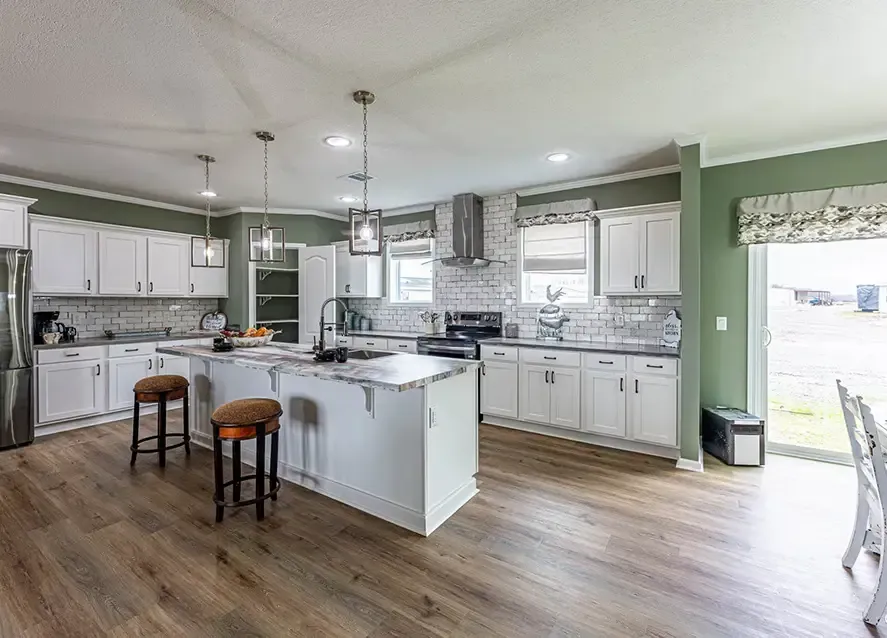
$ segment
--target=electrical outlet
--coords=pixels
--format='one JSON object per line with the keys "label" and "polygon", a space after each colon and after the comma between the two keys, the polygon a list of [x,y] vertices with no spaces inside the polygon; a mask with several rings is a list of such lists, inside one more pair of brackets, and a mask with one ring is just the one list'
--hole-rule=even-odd
{"label": "electrical outlet", "polygon": [[620,327],[624,327],[625,323],[625,315],[620,313],[615,315],[615,321],[617,326]]}
{"label": "electrical outlet", "polygon": [[170,311],[176,311],[181,310],[182,306],[180,305],[171,305],[169,308]]}
{"label": "electrical outlet", "polygon": [[436,407],[429,407],[429,428],[433,428],[438,425],[437,412]]}
{"label": "electrical outlet", "polygon": [[716,331],[727,331],[727,317],[716,317]]}

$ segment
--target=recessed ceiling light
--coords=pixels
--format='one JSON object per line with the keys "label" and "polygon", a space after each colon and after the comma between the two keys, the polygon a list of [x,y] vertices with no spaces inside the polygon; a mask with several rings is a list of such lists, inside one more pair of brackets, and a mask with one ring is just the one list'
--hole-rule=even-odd
{"label": "recessed ceiling light", "polygon": [[217,195],[218,194],[213,191],[209,190],[206,190],[199,192],[199,195],[203,197],[213,198],[217,196]]}
{"label": "recessed ceiling light", "polygon": [[324,139],[324,143],[332,147],[347,147],[352,144],[351,140],[344,137],[338,136],[329,136]]}
{"label": "recessed ceiling light", "polygon": [[353,203],[358,201],[358,198],[348,195],[346,196],[340,196],[338,199],[343,202],[348,203]]}
{"label": "recessed ceiling light", "polygon": [[567,161],[570,157],[567,153],[557,152],[559,153],[552,153],[547,155],[546,159],[551,162],[555,162],[555,163]]}

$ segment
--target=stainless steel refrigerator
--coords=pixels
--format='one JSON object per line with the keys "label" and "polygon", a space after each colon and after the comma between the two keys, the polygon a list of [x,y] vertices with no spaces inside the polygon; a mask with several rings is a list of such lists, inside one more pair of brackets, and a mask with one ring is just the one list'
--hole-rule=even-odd
{"label": "stainless steel refrigerator", "polygon": [[31,315],[31,274],[32,254],[30,250],[20,249],[0,249],[0,450],[32,443],[34,436],[34,414],[32,392],[34,371],[32,366],[33,330]]}

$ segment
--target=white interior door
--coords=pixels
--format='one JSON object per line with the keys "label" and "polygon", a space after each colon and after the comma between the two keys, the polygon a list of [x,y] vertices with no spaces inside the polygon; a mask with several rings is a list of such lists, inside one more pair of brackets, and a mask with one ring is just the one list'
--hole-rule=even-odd
{"label": "white interior door", "polygon": [[98,235],[99,253],[99,293],[104,295],[143,296],[147,294],[147,241],[145,237],[136,234],[112,232],[101,230]]}
{"label": "white interior door", "polygon": [[638,293],[640,272],[639,261],[639,227],[637,217],[606,219],[601,220],[601,241],[602,245],[601,274],[601,294]]}
{"label": "white interior door", "polygon": [[188,296],[190,288],[190,243],[188,239],[180,239],[172,237],[148,237],[148,295],[174,297],[183,297]]}
{"label": "white interior door", "polygon": [[641,272],[640,291],[661,294],[680,293],[680,243],[679,212],[645,215],[640,218],[640,242]]}
{"label": "white interior door", "polygon": [[[316,246],[299,249],[299,311],[300,343],[311,345],[314,339],[319,339],[319,323],[321,306],[326,299],[335,295],[336,291],[335,275],[336,271],[336,248],[332,246]],[[328,304],[325,315],[325,321],[333,324],[340,309],[338,304]]]}

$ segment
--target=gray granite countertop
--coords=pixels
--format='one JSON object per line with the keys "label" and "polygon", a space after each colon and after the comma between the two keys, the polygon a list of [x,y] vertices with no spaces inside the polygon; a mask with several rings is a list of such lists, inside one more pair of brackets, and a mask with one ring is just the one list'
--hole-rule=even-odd
{"label": "gray granite countertop", "polygon": [[413,340],[426,335],[424,333],[408,332],[399,332],[390,330],[377,331],[373,330],[369,331],[363,331],[357,330],[353,331],[349,330],[347,336],[371,337],[397,339],[402,339]]}
{"label": "gray granite countertop", "polygon": [[73,342],[54,344],[35,344],[33,348],[38,350],[93,346],[134,343],[147,343],[171,341],[175,341],[187,339],[198,339],[215,337],[219,335],[218,331],[190,331],[188,332],[172,333],[168,336],[140,337],[130,337],[108,338],[103,336],[99,337],[90,337],[79,339]]}
{"label": "gray granite countertop", "polygon": [[622,344],[608,344],[599,342],[563,341],[547,341],[530,338],[494,338],[481,341],[482,345],[495,345],[512,346],[586,352],[601,352],[617,354],[652,356],[675,358],[681,357],[678,349],[654,345]]}
{"label": "gray granite countertop", "polygon": [[312,351],[294,346],[271,345],[252,348],[238,348],[231,352],[215,352],[209,346],[159,346],[157,352],[167,354],[192,357],[209,361],[236,365],[268,372],[310,377],[387,390],[404,391],[423,386],[476,369],[480,365],[479,361],[453,359],[398,353],[370,360],[360,360],[350,359],[344,363],[329,362],[323,363],[314,362]]}

